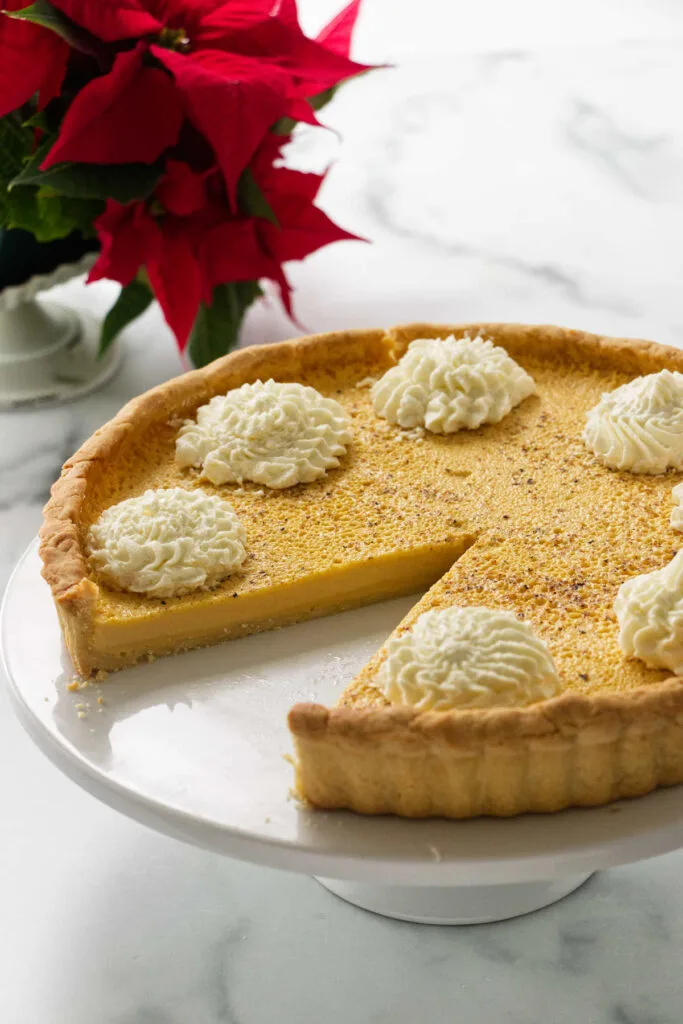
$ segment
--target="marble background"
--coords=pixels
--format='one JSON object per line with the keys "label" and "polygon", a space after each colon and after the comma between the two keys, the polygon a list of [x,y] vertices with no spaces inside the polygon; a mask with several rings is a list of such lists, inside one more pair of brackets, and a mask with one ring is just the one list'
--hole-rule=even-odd
{"label": "marble background", "polygon": [[[291,158],[307,169],[335,163],[321,201],[342,224],[375,242],[334,246],[292,270],[300,319],[310,330],[424,319],[544,321],[683,344],[683,8],[677,0],[581,0],[561,7],[542,0],[449,5],[439,0],[367,0],[356,48],[360,59],[395,62],[399,67],[348,86],[325,114],[335,132],[302,135]],[[0,689],[0,1023],[5,1024],[265,1024],[269,1022],[403,1024],[425,1015],[436,1021],[579,1024],[679,1024],[682,1018],[683,853],[606,872],[561,904],[513,923],[464,929],[427,928],[378,919],[337,901],[310,880],[216,858],[152,833],[98,804],[58,774],[22,734]],[[63,460],[128,398],[180,370],[173,342],[154,309],[123,338],[123,368],[103,392],[70,406],[0,416],[0,586],[38,526],[41,507]],[[245,342],[273,340],[296,333],[273,304],[254,309],[245,328]],[[59,290],[74,305],[99,314],[116,292],[107,283],[86,290],[76,281]],[[336,1],[301,3],[309,25],[316,28]]]}

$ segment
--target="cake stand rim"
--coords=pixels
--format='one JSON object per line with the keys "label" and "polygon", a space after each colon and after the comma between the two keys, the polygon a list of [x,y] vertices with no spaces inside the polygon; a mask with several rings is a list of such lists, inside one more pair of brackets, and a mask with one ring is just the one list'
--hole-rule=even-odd
{"label": "cake stand rim", "polygon": [[[639,797],[637,803],[650,800],[661,792],[678,793],[678,815],[636,832],[626,839],[591,842],[564,853],[533,852],[512,857],[493,855],[484,859],[423,857],[413,859],[376,856],[366,849],[353,856],[330,849],[315,848],[300,841],[292,841],[226,825],[162,801],[116,779],[89,761],[83,754],[49,730],[32,709],[11,670],[5,647],[5,624],[17,580],[29,557],[36,553],[36,539],[26,548],[11,575],[0,608],[0,664],[4,670],[12,706],[28,736],[58,769],[101,802],[148,827],[179,840],[215,853],[269,867],[333,879],[375,883],[391,879],[392,884],[418,886],[504,885],[580,874],[669,853],[683,846],[683,786]],[[592,816],[602,808],[585,808],[571,813]],[[555,815],[528,815],[527,820],[534,821]],[[453,822],[454,827],[467,828],[469,821]],[[379,829],[384,819],[376,819]],[[508,821],[499,819],[502,828]]]}

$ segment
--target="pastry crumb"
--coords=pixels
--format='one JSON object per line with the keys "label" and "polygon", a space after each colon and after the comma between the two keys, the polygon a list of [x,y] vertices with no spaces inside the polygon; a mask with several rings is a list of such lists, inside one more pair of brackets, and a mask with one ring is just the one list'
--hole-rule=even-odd
{"label": "pastry crumb", "polygon": [[99,669],[95,675],[95,680],[99,681],[103,681],[107,679],[109,674],[106,670]]}
{"label": "pastry crumb", "polygon": [[85,719],[86,717],[86,712],[84,711],[78,711],[76,716],[80,719]]}
{"label": "pastry crumb", "polygon": [[77,691],[80,687],[81,682],[78,678],[74,678],[71,682],[66,685],[67,692],[73,692]]}
{"label": "pastry crumb", "polygon": [[104,700],[102,696],[98,696],[97,701],[98,704],[100,705],[104,705]]}
{"label": "pastry crumb", "polygon": [[428,848],[432,857],[434,861],[439,862],[443,860],[442,854],[436,846],[430,845]]}

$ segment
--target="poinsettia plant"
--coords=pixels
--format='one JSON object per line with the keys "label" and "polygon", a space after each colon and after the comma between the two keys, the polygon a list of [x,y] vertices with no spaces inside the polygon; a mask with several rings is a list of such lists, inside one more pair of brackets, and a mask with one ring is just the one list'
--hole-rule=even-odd
{"label": "poinsettia plant", "polygon": [[157,298],[182,352],[188,346],[193,363],[201,365],[234,346],[245,310],[261,293],[260,281],[273,281],[288,313],[292,315],[291,290],[283,265],[334,241],[357,237],[334,224],[314,202],[324,176],[282,167],[282,151],[297,123],[319,124],[315,113],[329,100],[340,83],[369,69],[349,58],[351,36],[361,0],[354,0],[313,40],[299,26],[295,0],[34,0],[0,0],[0,228],[30,233],[37,243],[68,246],[78,242],[99,252],[88,280],[111,279],[122,284],[120,296],[103,323],[101,346],[106,349],[120,330]]}

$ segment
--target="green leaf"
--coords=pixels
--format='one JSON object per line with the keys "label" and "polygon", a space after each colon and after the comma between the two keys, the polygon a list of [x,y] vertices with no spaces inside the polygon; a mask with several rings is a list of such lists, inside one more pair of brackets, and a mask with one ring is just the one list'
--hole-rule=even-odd
{"label": "green leaf", "polygon": [[[62,216],[66,221],[70,222],[75,230],[79,230],[84,237],[94,238],[97,234],[94,224],[95,220],[104,212],[105,204],[103,200],[68,197],[55,195],[49,191],[40,189],[37,199],[40,208],[45,209],[48,203],[59,203]],[[48,216],[47,212],[44,216]]]}
{"label": "green leaf", "polygon": [[189,342],[189,354],[194,367],[203,366],[236,347],[245,312],[252,302],[263,293],[257,281],[247,281],[219,285],[213,290],[212,302],[210,306],[202,304],[196,319]]}
{"label": "green leaf", "polygon": [[15,11],[5,11],[6,16],[18,20],[27,21],[56,32],[66,39],[66,35],[63,34],[67,20],[63,14],[55,9],[47,0],[37,0],[33,4]]}
{"label": "green leaf", "polygon": [[139,316],[148,308],[154,297],[148,285],[139,279],[134,279],[131,283],[122,289],[118,298],[113,307],[109,311],[103,323],[100,337],[99,358],[103,355],[120,332],[131,322]]}
{"label": "green leaf", "polygon": [[308,101],[315,112],[321,109],[331,101],[335,95],[339,87],[342,83],[337,83],[337,84],[312,97],[310,97]]}
{"label": "green leaf", "polygon": [[39,171],[40,165],[47,155],[54,141],[46,136],[36,147],[33,141],[33,133],[29,128],[22,126],[22,130],[31,135],[31,143],[24,152],[22,160],[18,169],[8,183],[9,188],[13,187],[15,181],[16,181],[29,171]]}
{"label": "green leaf", "polygon": [[[65,237],[73,231],[78,230],[85,237],[96,237],[94,222],[104,210],[104,201],[60,196],[38,190],[35,201],[41,229],[33,231],[37,239],[47,241],[56,238]],[[27,189],[21,189],[10,194],[14,197]]]}
{"label": "green leaf", "polygon": [[66,237],[78,229],[85,238],[94,236],[93,222],[104,209],[104,203],[97,200],[73,199],[43,192],[34,188],[22,188],[6,193],[0,219],[8,229],[18,228],[31,232],[38,242],[47,242]]}
{"label": "green leaf", "polygon": [[247,167],[240,177],[237,190],[238,200],[244,212],[253,216],[264,218],[277,227],[279,226],[278,221],[262,190],[257,183],[251,170]]}
{"label": "green leaf", "polygon": [[33,232],[33,227],[38,221],[35,205],[35,194],[26,193],[17,197],[8,194],[4,197],[2,221],[4,226],[8,229],[19,228]]}
{"label": "green leaf", "polygon": [[274,124],[270,130],[275,134],[281,136],[286,136],[291,134],[293,130],[299,122],[289,117],[280,117]]}
{"label": "green leaf", "polygon": [[10,181],[10,189],[31,185],[49,188],[60,195],[86,199],[104,199],[111,198],[123,204],[145,198],[153,191],[162,174],[161,168],[156,165],[137,163],[114,165],[98,165],[67,163],[57,165],[44,171],[39,169],[52,144],[53,140],[45,140],[21,171]]}
{"label": "green leaf", "polygon": [[26,167],[33,166],[44,157],[51,144],[46,140],[34,154],[33,131],[11,118],[0,119],[0,224],[9,229],[20,229],[30,232],[38,242],[49,242],[66,237],[76,230],[87,237],[94,235],[93,221],[104,210],[104,202],[99,199],[61,196],[51,189],[34,185],[12,188],[11,183],[24,174]]}
{"label": "green leaf", "polygon": [[60,104],[53,102],[49,107],[35,113],[29,117],[22,124],[26,128],[38,129],[47,134],[57,134],[60,124],[61,117],[59,111]]}
{"label": "green leaf", "polygon": [[83,29],[66,16],[56,9],[46,0],[36,0],[32,5],[16,11],[3,11],[7,16],[17,20],[27,21],[53,31],[74,48],[92,55],[99,55],[104,53],[105,49],[99,40]]}
{"label": "green leaf", "polygon": [[30,155],[33,144],[33,134],[30,129],[26,128],[10,115],[0,119],[0,188],[5,189],[7,185],[22,169],[25,159]]}
{"label": "green leaf", "polygon": [[36,128],[42,131],[47,132],[51,130],[47,114],[47,109],[38,111],[23,121],[23,126],[27,128]]}

